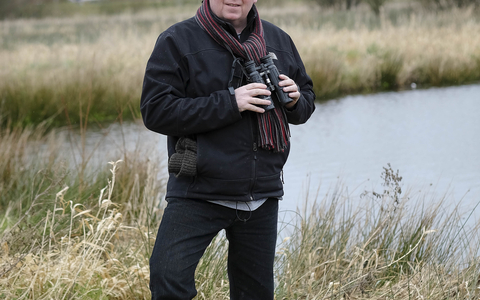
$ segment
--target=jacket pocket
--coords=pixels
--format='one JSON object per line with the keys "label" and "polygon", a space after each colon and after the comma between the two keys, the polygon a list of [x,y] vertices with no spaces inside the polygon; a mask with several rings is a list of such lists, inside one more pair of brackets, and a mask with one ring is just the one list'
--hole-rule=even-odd
{"label": "jacket pocket", "polygon": [[252,143],[248,136],[242,133],[245,129],[232,128],[233,126],[227,126],[227,127],[207,133],[197,135],[197,177],[206,177],[227,180],[247,179],[252,177],[252,153],[250,144]]}

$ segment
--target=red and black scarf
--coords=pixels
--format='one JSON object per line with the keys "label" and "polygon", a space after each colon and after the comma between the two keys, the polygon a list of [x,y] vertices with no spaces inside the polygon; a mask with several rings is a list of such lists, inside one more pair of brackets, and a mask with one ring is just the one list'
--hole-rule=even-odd
{"label": "red and black scarf", "polygon": [[[246,41],[242,43],[217,22],[210,8],[208,0],[204,0],[197,12],[195,17],[198,24],[202,28],[218,43],[232,52],[235,56],[243,58],[246,61],[253,60],[260,65],[260,58],[264,57],[267,53],[264,37],[263,27],[255,5],[251,8],[255,14],[255,22],[253,30]],[[257,117],[259,128],[259,146],[267,150],[271,150],[275,152],[283,151],[287,147],[290,137],[290,133],[286,116],[282,106],[278,101],[274,101],[275,108],[264,113],[258,113]],[[272,99],[275,99],[272,92]]]}

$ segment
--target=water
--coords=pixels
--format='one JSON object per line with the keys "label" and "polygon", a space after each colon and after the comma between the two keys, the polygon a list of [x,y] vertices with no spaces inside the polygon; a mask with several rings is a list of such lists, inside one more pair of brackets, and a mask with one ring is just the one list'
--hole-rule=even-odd
{"label": "water", "polygon": [[[320,200],[326,193],[331,193],[336,185],[343,184],[352,198],[361,201],[359,195],[365,191],[382,191],[382,171],[388,164],[403,177],[401,182],[403,190],[413,195],[431,195],[432,199],[439,199],[445,196],[453,204],[460,204],[468,209],[473,208],[480,200],[480,85],[384,93],[372,95],[351,96],[318,104],[315,112],[306,124],[292,127],[292,147],[289,159],[284,169],[285,195],[280,207],[283,212],[303,207],[307,198],[311,204],[318,192]],[[143,155],[162,155],[165,163],[166,137],[148,131],[140,123],[121,126],[112,124],[107,137],[93,132],[89,134],[88,143],[91,147],[97,140],[102,139],[97,155],[99,161],[105,163],[107,158],[112,160],[117,158],[115,149],[123,148],[124,143],[131,151],[135,148],[146,151]]]}
{"label": "water", "polygon": [[382,182],[381,173],[388,163],[403,176],[402,185],[414,193],[420,190],[434,192],[440,197],[445,195],[454,202],[462,201],[466,205],[472,207],[480,200],[480,85],[386,93],[363,96],[352,96],[318,105],[316,111],[307,124],[292,128],[292,154],[285,168],[286,180],[286,199],[293,199],[297,202],[305,198],[308,182],[310,182],[310,195],[320,187],[321,195],[335,186],[340,181],[346,185],[353,195],[379,188]]}

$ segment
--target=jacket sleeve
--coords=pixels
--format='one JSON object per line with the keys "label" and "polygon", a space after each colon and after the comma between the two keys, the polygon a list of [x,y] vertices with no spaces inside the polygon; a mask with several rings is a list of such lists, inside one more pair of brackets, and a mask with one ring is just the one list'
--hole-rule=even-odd
{"label": "jacket sleeve", "polygon": [[315,94],[313,90],[313,84],[311,79],[306,72],[304,65],[296,48],[292,40],[290,39],[291,46],[294,58],[296,65],[294,68],[295,72],[292,74],[286,74],[295,81],[298,86],[301,95],[299,99],[295,105],[292,109],[285,109],[287,117],[289,123],[296,125],[305,123],[311,116],[315,109]]}
{"label": "jacket sleeve", "polygon": [[242,118],[236,103],[235,97],[226,90],[217,91],[203,97],[189,97],[186,92],[186,88],[190,80],[195,80],[195,78],[190,78],[187,61],[183,59],[183,55],[177,44],[173,35],[169,32],[164,32],[158,38],[151,56],[147,63],[143,85],[140,107],[145,126],[151,130],[162,134],[174,136],[183,136],[206,132],[220,128],[236,122]]}

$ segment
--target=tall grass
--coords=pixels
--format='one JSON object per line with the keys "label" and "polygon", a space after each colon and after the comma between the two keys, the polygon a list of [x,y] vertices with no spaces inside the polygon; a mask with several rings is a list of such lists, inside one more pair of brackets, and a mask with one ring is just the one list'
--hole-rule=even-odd
{"label": "tall grass", "polygon": [[146,17],[129,15],[107,17],[97,16],[81,18],[38,20],[2,21],[2,46],[0,52],[2,70],[0,74],[0,113],[4,124],[10,119],[12,126],[24,126],[44,121],[50,126],[60,126],[70,124],[79,124],[82,113],[89,116],[89,123],[102,123],[106,121],[131,120],[139,117],[139,100],[146,61],[153,47],[157,33],[166,28],[170,24],[187,16],[178,9],[172,8],[156,23],[157,13],[150,14]]}
{"label": "tall grass", "polygon": [[[73,201],[80,202],[87,207],[96,206],[97,200],[93,195],[107,183],[108,172],[98,162],[96,156],[103,155],[103,159],[114,156],[122,159],[122,170],[116,174],[117,187],[113,194],[113,200],[127,207],[136,208],[144,205],[141,199],[146,198],[145,187],[149,191],[154,191],[156,197],[161,197],[163,186],[159,170],[162,166],[161,155],[145,155],[150,151],[149,147],[130,149],[112,143],[106,152],[98,147],[100,143],[106,143],[100,135],[95,145],[85,145],[85,133],[79,133],[75,131],[60,131],[52,130],[47,133],[41,126],[34,129],[5,129],[0,132],[0,214],[5,216],[0,228],[4,229],[23,218],[29,220],[28,227],[40,221],[38,215],[43,214],[45,207],[53,203],[52,195],[58,192],[53,190],[69,186],[67,196],[71,196]],[[138,214],[126,213],[129,220],[139,218],[146,223],[147,219],[143,208]],[[155,203],[159,202],[158,198]]]}
{"label": "tall grass", "polygon": [[[89,2],[77,3],[64,0],[12,0],[0,2],[0,19],[19,18],[34,18],[82,16],[96,14],[107,15],[111,15],[128,12],[136,12],[154,9],[159,9],[172,6],[199,5],[199,0],[108,0]],[[285,2],[287,0],[262,0],[262,3],[277,4]],[[298,2],[303,0],[294,0]]]}
{"label": "tall grass", "polygon": [[359,199],[349,199],[345,187],[339,186],[332,194],[316,203],[311,212],[298,222],[290,237],[281,248],[278,260],[278,286],[276,293],[279,299],[475,299],[479,293],[479,256],[478,222],[467,229],[459,207],[447,212],[443,207],[443,198],[425,205],[423,195],[401,194],[398,175],[388,166],[383,174],[385,190],[381,193],[367,192]]}
{"label": "tall grass", "polygon": [[[125,282],[124,272],[130,272],[141,278],[146,270],[139,269],[137,261],[148,256],[151,251],[148,243],[150,234],[154,232],[161,216],[160,200],[163,194],[163,179],[158,176],[162,164],[151,156],[147,157],[138,152],[129,153],[125,152],[121,155],[123,161],[112,162],[110,171],[88,164],[89,153],[80,155],[80,160],[73,162],[67,148],[80,146],[66,142],[65,135],[52,130],[46,134],[42,129],[20,129],[0,131],[0,213],[0,295],[2,299],[45,299],[82,298],[101,299],[103,292],[96,289],[104,288],[109,290],[105,295],[122,298],[126,284],[134,284],[135,289],[148,289],[144,282]],[[113,259],[105,265],[104,255],[109,255],[105,248],[111,249],[121,235],[124,240],[115,249],[121,257],[121,261]],[[112,282],[89,286],[90,282],[97,282],[102,276],[113,277]],[[120,219],[131,226],[117,227]],[[130,244],[143,244],[142,248],[135,248]],[[78,133],[70,132],[71,137],[77,137]],[[123,230],[127,233],[122,235],[118,232]],[[118,171],[119,163],[123,167]]]}
{"label": "tall grass", "polygon": [[[161,217],[164,182],[158,175],[159,162],[134,153],[124,153],[121,161],[112,162],[83,179],[83,189],[79,189],[79,170],[67,166],[59,158],[63,143],[53,130],[48,135],[28,129],[14,131],[2,131],[0,174],[4,174],[1,181],[0,197],[3,205],[0,218],[0,296],[4,299],[149,299],[149,272],[148,261]],[[340,185],[323,198],[316,198],[312,209],[302,213],[279,233],[283,241],[278,244],[275,266],[276,299],[477,299],[479,294],[478,281],[480,277],[478,221],[468,220],[468,215],[459,207],[447,210],[444,204],[449,199],[405,191],[399,172],[386,165],[382,176],[384,180],[382,191],[365,191],[360,197],[352,199],[346,188]],[[196,280],[198,291],[197,299],[228,299],[228,282],[226,270],[227,240],[220,234],[207,250],[197,269]],[[32,149],[32,145],[37,149],[28,155],[20,149]],[[22,170],[20,174],[8,173],[11,168]],[[51,150],[42,153],[42,146]]]}
{"label": "tall grass", "polygon": [[[135,13],[105,16],[11,20],[0,21],[0,120],[2,126],[24,126],[46,122],[48,127],[80,123],[79,111],[89,115],[88,123],[135,119],[140,116],[138,107],[145,65],[159,33],[175,22],[194,16],[197,6],[176,6]],[[480,18],[475,11],[467,9],[438,12],[429,12],[416,7],[404,6],[387,8],[378,19],[365,6],[346,12],[323,10],[304,4],[294,3],[275,8],[259,7],[262,17],[279,25],[292,36],[314,81],[314,87],[319,99],[327,99],[350,93],[363,93],[408,88],[414,83],[418,87],[472,83],[480,81],[480,40],[473,38],[480,33]]]}
{"label": "tall grass", "polygon": [[347,23],[356,29],[341,28],[334,22],[329,24],[319,23],[317,27],[292,26],[287,29],[295,41],[303,55],[309,73],[314,81],[315,89],[321,100],[352,93],[366,93],[387,90],[403,89],[412,87],[424,87],[465,84],[480,81],[480,45],[477,39],[471,39],[480,32],[478,17],[474,11],[465,9],[434,13],[420,10],[402,14],[394,18],[385,13],[381,17],[377,26],[369,27],[360,13],[351,17]]}

